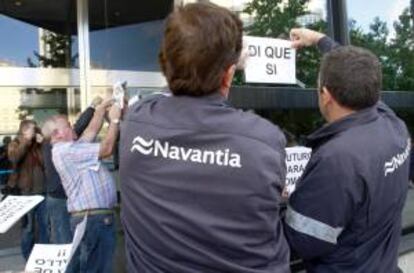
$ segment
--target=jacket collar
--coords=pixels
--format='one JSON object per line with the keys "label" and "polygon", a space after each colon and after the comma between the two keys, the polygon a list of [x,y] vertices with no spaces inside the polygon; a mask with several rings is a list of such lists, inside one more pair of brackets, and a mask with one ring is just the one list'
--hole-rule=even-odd
{"label": "jacket collar", "polygon": [[177,96],[172,96],[174,97],[183,100],[191,101],[192,103],[205,104],[210,104],[217,105],[228,106],[229,104],[226,98],[219,93],[219,91],[218,91],[211,94],[203,96],[197,97],[183,95]]}
{"label": "jacket collar", "polygon": [[377,119],[379,116],[377,109],[377,105],[355,112],[332,123],[324,125],[324,126],[318,129],[313,133],[307,137],[307,146],[314,148],[318,146],[327,140],[338,134],[356,126],[368,123]]}

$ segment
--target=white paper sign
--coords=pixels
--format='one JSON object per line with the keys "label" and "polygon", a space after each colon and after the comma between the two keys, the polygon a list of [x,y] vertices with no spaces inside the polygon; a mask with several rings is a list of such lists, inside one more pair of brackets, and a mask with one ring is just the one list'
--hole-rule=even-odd
{"label": "white paper sign", "polygon": [[36,195],[30,196],[16,196],[8,195],[0,204],[0,233],[5,233],[22,217],[37,205],[44,200],[43,196]]}
{"label": "white paper sign", "polygon": [[69,260],[71,260],[81,241],[84,235],[86,229],[87,221],[87,214],[84,218],[76,227],[72,244],[72,247]]}
{"label": "white paper sign", "polygon": [[79,245],[84,235],[86,227],[87,221],[87,216],[85,216],[81,223],[78,224],[75,230],[74,238],[72,244],[62,244],[58,245],[46,244],[36,244],[33,249],[26,265],[25,270],[26,272],[43,273],[64,273]]}
{"label": "white paper sign", "polygon": [[285,190],[289,195],[295,190],[297,181],[301,176],[311,156],[312,149],[300,146],[294,147],[286,148],[286,164],[287,168],[286,181]]}
{"label": "white paper sign", "polygon": [[69,257],[72,246],[72,244],[53,245],[49,244],[36,244],[33,249],[25,268],[25,272],[44,273],[64,273],[69,262]]}
{"label": "white paper sign", "polygon": [[245,62],[245,76],[246,82],[253,83],[271,83],[292,84],[296,84],[296,50],[291,47],[291,42],[286,40],[278,39],[254,37],[250,36],[244,36],[244,44],[248,50],[248,56]]}

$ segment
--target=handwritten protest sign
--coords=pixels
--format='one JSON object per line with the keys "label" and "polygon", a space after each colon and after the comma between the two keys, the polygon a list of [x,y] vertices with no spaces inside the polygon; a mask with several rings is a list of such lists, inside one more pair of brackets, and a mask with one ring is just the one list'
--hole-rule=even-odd
{"label": "handwritten protest sign", "polygon": [[286,164],[287,168],[286,181],[285,190],[289,196],[295,189],[297,181],[301,176],[310,158],[311,154],[311,149],[304,147],[298,146],[294,147],[286,148]]}
{"label": "handwritten protest sign", "polygon": [[72,247],[72,244],[55,245],[41,244],[36,244],[33,249],[26,266],[25,270],[26,272],[41,273],[64,273],[69,262],[69,258]]}
{"label": "handwritten protest sign", "polygon": [[271,83],[292,84],[296,84],[296,51],[291,46],[291,42],[286,40],[246,36],[243,38],[244,43],[248,50],[248,56],[245,62],[245,76],[246,82],[253,83]]}
{"label": "handwritten protest sign", "polygon": [[82,222],[77,225],[73,241],[71,244],[51,245],[53,244],[36,244],[34,247],[26,265],[25,272],[42,273],[64,273],[79,245],[84,235],[86,227],[87,221],[87,217],[85,217]]}
{"label": "handwritten protest sign", "polygon": [[4,233],[8,231],[18,220],[32,209],[37,205],[44,200],[44,197],[36,195],[30,196],[11,196],[11,195],[6,198],[0,203],[0,233]]}

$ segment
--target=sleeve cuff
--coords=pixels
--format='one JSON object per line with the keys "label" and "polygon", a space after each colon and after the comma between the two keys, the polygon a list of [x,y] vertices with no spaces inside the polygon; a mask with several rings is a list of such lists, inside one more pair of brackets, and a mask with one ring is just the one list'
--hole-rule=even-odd
{"label": "sleeve cuff", "polygon": [[325,54],[334,49],[340,46],[339,44],[329,37],[327,36],[325,36],[319,40],[317,44],[317,46],[321,53]]}

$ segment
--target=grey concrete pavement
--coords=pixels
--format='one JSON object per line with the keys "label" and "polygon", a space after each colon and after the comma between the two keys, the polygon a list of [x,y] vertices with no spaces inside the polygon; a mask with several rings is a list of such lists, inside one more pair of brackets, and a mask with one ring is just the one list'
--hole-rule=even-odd
{"label": "grey concrete pavement", "polygon": [[23,258],[22,257],[21,252],[19,247],[15,248],[11,248],[0,250],[0,273],[12,272],[16,272],[23,271],[25,263]]}

